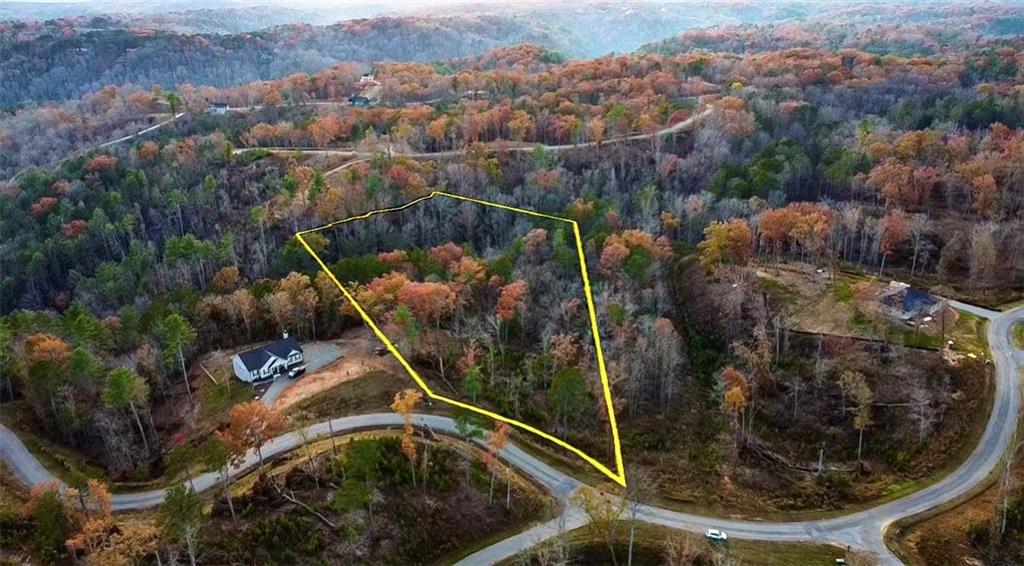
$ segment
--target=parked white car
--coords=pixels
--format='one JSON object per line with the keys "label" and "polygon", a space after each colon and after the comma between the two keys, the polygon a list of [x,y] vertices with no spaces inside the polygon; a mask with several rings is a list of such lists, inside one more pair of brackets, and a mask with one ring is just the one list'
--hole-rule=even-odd
{"label": "parked white car", "polygon": [[707,539],[714,541],[727,541],[728,537],[727,533],[721,530],[717,529],[712,529],[710,528],[706,530],[705,535]]}

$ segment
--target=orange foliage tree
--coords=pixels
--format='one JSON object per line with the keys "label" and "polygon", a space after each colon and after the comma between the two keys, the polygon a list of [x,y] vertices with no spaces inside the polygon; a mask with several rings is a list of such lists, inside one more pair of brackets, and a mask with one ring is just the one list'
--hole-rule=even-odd
{"label": "orange foliage tree", "polygon": [[744,266],[750,261],[753,251],[753,235],[748,222],[744,219],[733,219],[725,222],[716,222],[708,226],[705,230],[705,239],[697,245],[701,253],[700,258],[701,264],[707,269],[726,263]]}
{"label": "orange foliage tree", "polygon": [[229,414],[229,424],[222,437],[229,445],[233,453],[240,457],[248,450],[252,450],[257,454],[259,471],[262,471],[263,458],[262,453],[262,447],[268,441],[284,432],[286,428],[286,421],[280,414],[267,407],[259,399],[247,403],[236,405],[232,408]]}
{"label": "orange foliage tree", "polygon": [[725,393],[722,402],[722,410],[732,419],[737,436],[741,441],[745,436],[745,417],[751,391],[747,378],[731,364],[723,370],[720,379],[723,384]]}
{"label": "orange foliage tree", "polygon": [[880,250],[882,255],[879,272],[879,277],[881,277],[887,257],[892,254],[896,247],[907,239],[910,228],[909,221],[905,213],[901,210],[897,209],[889,212],[882,220],[882,235],[880,241]]}
{"label": "orange foliage tree", "polygon": [[401,448],[403,453],[410,462],[413,476],[413,485],[417,484],[415,471],[417,459],[417,452],[413,438],[414,430],[412,416],[416,406],[422,398],[422,392],[416,389],[409,388],[396,393],[391,409],[403,417],[403,433],[401,439]]}
{"label": "orange foliage tree", "polygon": [[525,281],[520,280],[508,284],[502,287],[497,303],[496,311],[496,315],[501,321],[508,322],[514,319],[525,307],[525,302],[528,289]]}
{"label": "orange foliage tree", "polygon": [[498,459],[501,452],[507,444],[511,428],[507,423],[500,421],[496,421],[493,430],[486,433],[485,439],[488,449],[482,456],[484,463],[491,473],[490,490],[490,502],[493,502],[493,495],[495,479],[498,469]]}

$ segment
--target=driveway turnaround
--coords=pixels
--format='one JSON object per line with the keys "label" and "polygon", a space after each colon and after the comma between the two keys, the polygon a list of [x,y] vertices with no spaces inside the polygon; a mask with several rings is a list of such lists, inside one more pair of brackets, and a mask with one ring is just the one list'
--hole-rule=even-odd
{"label": "driveway turnaround", "polygon": [[[303,345],[304,362],[307,367],[306,375],[311,374],[332,363],[343,355],[343,349],[334,343],[328,342],[318,342]],[[262,395],[261,400],[265,406],[272,407],[276,400],[295,380],[290,379],[285,375],[278,375]]]}

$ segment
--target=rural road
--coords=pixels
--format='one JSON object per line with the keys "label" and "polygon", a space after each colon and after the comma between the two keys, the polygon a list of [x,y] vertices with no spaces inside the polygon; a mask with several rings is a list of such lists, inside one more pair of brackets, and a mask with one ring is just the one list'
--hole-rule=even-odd
{"label": "rural road", "polygon": [[[934,484],[910,495],[866,510],[823,520],[781,522],[733,520],[707,517],[643,505],[638,512],[642,521],[701,533],[707,527],[723,528],[734,538],[779,541],[829,542],[870,552],[883,564],[900,564],[884,543],[884,531],[894,521],[926,511],[966,493],[983,481],[1001,460],[1021,412],[1020,372],[1024,364],[1024,353],[1014,347],[1011,335],[1013,324],[1024,321],[1024,306],[1001,313],[953,301],[952,306],[990,320],[988,337],[995,366],[995,401],[984,434],[972,453],[955,471]],[[534,527],[480,550],[463,560],[462,564],[492,564],[513,556],[544,540],[585,524],[587,519],[580,510],[569,503],[570,496],[584,484],[531,456],[510,442],[500,457],[540,484],[566,506],[560,518]],[[0,425],[0,455],[20,478],[30,485],[55,479],[9,429]],[[390,413],[345,417],[312,425],[304,429],[307,437],[327,436],[332,429],[336,436],[362,430],[401,427],[402,417]],[[158,489],[134,493],[119,493],[112,496],[112,506],[116,511],[159,506],[166,491]],[[284,454],[302,445],[302,435],[297,431],[277,437],[263,446],[263,456],[269,458]],[[453,421],[445,416],[414,415],[416,425],[452,436],[460,436]],[[656,132],[606,140],[601,145],[651,138],[680,131],[708,114],[707,110],[680,123]],[[366,159],[369,154],[343,149],[263,148],[272,151],[342,154],[360,158],[336,168],[332,173]],[[250,472],[257,464],[256,454],[251,452],[229,474],[234,477]],[[220,478],[217,473],[206,473],[193,478],[195,488],[201,491],[212,487]],[[412,158],[437,158],[464,154],[461,150],[400,154]],[[598,146],[595,141],[581,144],[543,147],[552,152]],[[264,397],[271,403],[287,386],[287,379],[273,385]],[[511,151],[533,151],[532,145],[506,147]],[[261,148],[235,150],[239,153]]]}
{"label": "rural road", "polygon": [[97,145],[96,148],[104,148],[139,137],[156,130],[179,119],[186,114],[184,112],[180,112],[164,121],[129,135]]}
{"label": "rural road", "polygon": [[[546,151],[559,152],[612,145],[623,142],[634,141],[656,138],[679,132],[692,126],[712,113],[713,109],[706,109],[700,113],[672,125],[650,133],[629,135],[611,138],[599,142],[593,141],[570,144],[548,145],[537,143],[513,142],[507,141],[489,142],[491,149],[505,151],[530,153],[539,147]],[[321,148],[275,146],[261,147],[236,148],[231,152],[236,155],[256,151],[287,154],[292,153],[305,153],[310,155],[359,157],[359,161],[366,161],[376,153],[351,147]],[[457,149],[432,152],[408,152],[394,151],[388,150],[392,155],[415,159],[436,159],[463,156],[467,150]],[[354,163],[347,163],[335,169],[324,173],[325,177],[339,170],[352,165]]]}
{"label": "rural road", "polygon": [[143,136],[166,125],[174,122],[184,116],[186,112],[180,112],[170,118],[154,125],[128,135],[96,145],[85,148],[75,151],[71,154],[46,164],[33,166],[21,169],[10,178],[10,182],[16,181],[18,177],[26,171],[44,167],[52,167],[61,163],[75,156],[97,149],[101,149]]}
{"label": "rural road", "polygon": [[[1021,410],[1021,372],[1024,367],[1024,351],[1016,349],[1012,341],[1012,329],[1015,324],[1024,322],[1024,306],[1001,313],[953,301],[953,306],[990,320],[988,338],[995,364],[996,376],[995,398],[992,412],[981,440],[967,460],[952,473],[936,483],[903,498],[862,511],[823,520],[783,522],[733,520],[705,517],[646,505],[641,507],[638,514],[642,521],[700,533],[710,527],[723,529],[733,538],[783,542],[807,541],[847,545],[873,554],[880,564],[901,564],[884,543],[884,530],[896,520],[923,512],[956,498],[982,482],[1000,461],[1016,428]],[[559,533],[552,523],[545,528],[536,528],[481,550],[464,560],[463,564],[494,564]],[[571,522],[576,511],[568,505],[566,521]],[[510,544],[514,538],[518,544]]]}
{"label": "rural road", "polygon": [[[1020,372],[1024,364],[1024,352],[1013,347],[1011,334],[1013,325],[1024,321],[1024,306],[1001,314],[972,307],[972,311],[991,320],[988,336],[994,358],[996,371],[995,403],[982,439],[970,457],[955,471],[938,482],[906,497],[862,511],[823,520],[781,522],[736,520],[707,517],[645,505],[640,508],[639,517],[642,521],[700,533],[709,526],[724,529],[734,538],[773,541],[806,541],[846,545],[872,553],[881,564],[899,564],[899,560],[886,547],[883,538],[884,530],[895,520],[922,512],[962,495],[981,482],[1000,461],[1018,421],[1021,407]],[[554,468],[510,443],[500,457],[529,476],[565,505],[565,510],[559,518],[533,527],[485,548],[464,559],[462,564],[492,564],[512,556],[560,533],[583,525],[587,520],[580,510],[569,503],[570,497],[583,483]],[[0,425],[0,455],[21,479],[30,485],[54,479],[10,430]],[[357,431],[402,427],[402,416],[389,413],[344,417],[311,425],[304,430],[308,438],[327,437],[332,429],[336,436]],[[112,507],[116,510],[147,508],[161,504],[165,491],[160,489],[133,493],[119,493],[112,496]],[[272,458],[302,446],[302,433],[294,431],[273,439],[263,446],[264,458]],[[416,426],[455,437],[460,436],[454,422],[446,417],[431,415],[413,415]],[[231,477],[242,476],[257,466],[257,456],[250,451],[239,466],[229,472]],[[218,473],[204,473],[194,478],[195,489],[202,491],[215,485],[219,478]]]}
{"label": "rural road", "polygon": [[[560,500],[566,499],[582,484],[523,451],[510,443],[501,455]],[[29,485],[58,479],[39,463],[12,431],[0,424],[0,455],[19,478]],[[403,418],[396,413],[378,413],[338,418],[311,425],[303,429],[309,439],[328,438],[332,429],[336,436],[360,431],[403,427]],[[119,511],[152,507],[158,505],[163,501],[165,489],[156,489],[130,493],[116,493],[111,496],[112,509]],[[293,431],[272,439],[262,446],[264,460],[285,454],[302,446],[303,442],[301,431]],[[431,415],[414,415],[414,423],[421,428],[456,437],[461,437],[453,420],[447,417]],[[238,466],[231,469],[229,474],[231,478],[243,476],[257,466],[258,458],[254,451],[249,451]],[[218,473],[211,472],[198,475],[192,478],[196,491],[203,491],[215,485],[220,478]],[[483,440],[476,440],[479,445],[484,446]]]}

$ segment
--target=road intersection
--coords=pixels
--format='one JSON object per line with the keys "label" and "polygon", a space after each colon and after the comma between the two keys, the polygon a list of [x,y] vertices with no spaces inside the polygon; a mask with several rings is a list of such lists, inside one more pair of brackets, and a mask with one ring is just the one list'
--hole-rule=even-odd
{"label": "road intersection", "polygon": [[[725,529],[731,537],[769,541],[833,543],[871,552],[881,564],[900,564],[884,543],[884,531],[896,520],[923,512],[963,495],[982,482],[999,463],[1016,428],[1021,409],[1020,372],[1024,365],[1024,352],[1013,347],[1011,334],[1014,324],[1024,322],[1024,307],[1001,313],[955,303],[955,307],[970,311],[990,319],[988,336],[996,369],[995,403],[984,434],[972,454],[958,469],[934,484],[910,495],[866,510],[821,520],[779,522],[724,519],[680,512],[648,505],[641,506],[638,513],[640,521],[701,533],[708,527]],[[584,525],[587,517],[571,503],[571,497],[584,483],[558,470],[511,443],[502,452],[502,459],[539,484],[565,507],[559,517],[491,545],[464,559],[462,564],[492,564],[508,558],[560,533]],[[344,417],[308,426],[303,432],[293,431],[269,441],[262,449],[264,458],[274,458],[301,447],[305,438],[326,438],[332,430],[336,436],[359,431],[398,428],[404,423],[398,414],[382,413]],[[56,479],[26,448],[12,431],[0,425],[0,455],[23,481],[30,485]],[[162,503],[165,489],[113,494],[111,503],[115,510],[150,508]],[[415,415],[414,422],[419,427],[454,437],[461,437],[454,421],[446,417],[434,415]],[[244,475],[257,467],[257,455],[251,451],[237,467],[229,472],[232,477]],[[219,474],[210,472],[192,478],[195,489],[202,492],[219,482]]]}
{"label": "road intersection", "polygon": [[[1002,459],[1021,414],[1021,370],[1024,366],[1024,351],[1015,348],[1011,334],[1014,324],[1024,323],[1024,306],[1001,313],[951,300],[952,307],[989,319],[988,339],[995,368],[995,400],[984,434],[970,456],[954,471],[937,482],[911,495],[864,510],[822,520],[778,522],[724,519],[684,513],[648,505],[639,507],[638,518],[646,522],[700,533],[709,526],[726,530],[731,537],[770,541],[835,543],[872,553],[881,564],[900,564],[884,543],[885,530],[897,520],[927,511],[964,495],[985,481]],[[564,506],[561,516],[489,546],[462,560],[462,564],[494,564],[561,533],[586,524],[586,517],[580,509],[571,504],[571,495],[585,484],[537,459],[510,442],[501,457],[542,486]],[[277,457],[302,446],[304,439],[348,434],[358,431],[401,427],[403,418],[395,414],[370,414],[340,418],[311,425],[302,432],[296,430],[271,440],[262,449],[263,458]],[[56,479],[30,452],[12,431],[0,424],[0,456],[28,486]],[[551,152],[653,138],[678,132],[694,124],[708,114],[709,110],[657,132],[582,144],[543,147]],[[149,508],[161,504],[166,490],[160,489],[131,493],[113,494],[111,504],[114,510]],[[354,159],[327,173],[333,173],[369,159],[371,154],[349,148],[329,149],[290,148],[244,148],[235,153],[260,150],[348,156]],[[455,437],[461,437],[453,421],[445,416],[415,415],[415,425]],[[220,480],[217,473],[204,473],[192,479],[197,492],[209,489]],[[252,451],[229,474],[234,478],[254,470],[258,458]],[[410,158],[441,158],[462,155],[463,149],[430,153],[401,154]],[[129,140],[181,117],[181,113],[166,122],[103,145]],[[507,151],[533,151],[534,145],[505,146]],[[286,384],[274,391],[274,398]]]}

